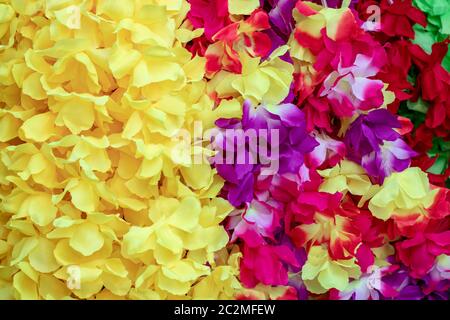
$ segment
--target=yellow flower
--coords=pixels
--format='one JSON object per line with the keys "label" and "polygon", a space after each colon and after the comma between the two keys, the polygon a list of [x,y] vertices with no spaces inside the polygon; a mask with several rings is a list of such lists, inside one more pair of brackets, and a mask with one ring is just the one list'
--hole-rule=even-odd
{"label": "yellow flower", "polygon": [[239,260],[241,257],[238,246],[233,246],[229,254],[227,249],[225,248],[217,252],[219,265],[211,272],[211,274],[199,281],[193,288],[192,294],[195,299],[200,299],[205,300],[210,299],[214,300],[221,299],[229,299],[234,298],[236,293],[241,291],[242,287],[237,278],[239,271]]}
{"label": "yellow flower", "polygon": [[321,185],[319,191],[323,192],[332,193],[340,192],[344,193],[349,192],[353,195],[357,195],[361,196],[366,194],[371,189],[372,185],[370,180],[362,167],[353,162],[346,160],[342,160],[339,164],[332,168],[318,171],[321,176],[324,177],[324,181]]}
{"label": "yellow flower", "polygon": [[12,6],[4,3],[0,3],[0,51],[6,48],[10,48],[14,42],[14,37],[16,30],[18,22],[15,18],[15,12]]}
{"label": "yellow flower", "polygon": [[412,167],[398,173],[394,173],[386,179],[383,184],[371,199],[369,203],[369,209],[375,217],[383,220],[387,220],[392,217],[406,217],[412,214],[426,215],[427,213],[425,209],[431,206],[438,191],[438,189],[431,190],[427,175],[420,168]]}
{"label": "yellow flower", "polygon": [[256,105],[260,103],[265,104],[274,105],[278,104],[284,100],[288,94],[293,77],[294,68],[290,63],[283,61],[280,57],[288,50],[288,46],[282,46],[274,51],[266,61],[260,63],[260,58],[253,58],[244,52],[240,52],[240,60],[242,64],[242,74],[234,74],[223,70],[218,72],[208,84],[209,91],[213,92],[217,92],[219,98],[238,97],[243,100],[248,99]]}
{"label": "yellow flower", "polygon": [[317,294],[322,294],[333,288],[343,291],[347,288],[350,278],[357,279],[361,276],[361,271],[354,258],[347,260],[331,260],[328,253],[327,248],[323,246],[314,246],[310,248],[306,262],[302,269],[302,278],[308,291]]}
{"label": "yellow flower", "polygon": [[248,15],[250,14],[256,9],[260,6],[260,4],[258,0],[229,0],[228,4],[228,8],[230,13],[236,15]]}
{"label": "yellow flower", "polygon": [[[196,121],[201,122],[204,130],[212,128],[217,118],[240,116],[240,99],[225,101],[216,107],[208,94],[205,73],[206,58],[192,55],[182,45],[203,34],[203,30],[194,30],[186,18],[189,6],[186,0],[124,1],[51,0],[7,1],[0,5],[0,299],[203,299],[210,295],[223,299],[232,298],[240,288],[237,278],[240,253],[225,247],[229,239],[221,223],[231,210],[230,204],[217,196],[224,182],[209,164],[194,165],[177,163],[170,157],[176,146],[173,137],[180,129],[192,130]],[[269,78],[282,78],[281,93],[290,81],[286,67],[279,59],[260,64]],[[199,152],[193,147],[188,158]],[[263,95],[270,99],[270,92]]]}

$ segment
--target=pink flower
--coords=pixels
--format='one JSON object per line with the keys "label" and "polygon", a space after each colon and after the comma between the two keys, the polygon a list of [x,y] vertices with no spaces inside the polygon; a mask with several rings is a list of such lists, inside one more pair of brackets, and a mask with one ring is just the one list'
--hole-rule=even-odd
{"label": "pink flower", "polygon": [[315,131],[313,135],[315,139],[319,144],[308,156],[308,163],[313,167],[317,168],[323,166],[328,168],[333,167],[344,158],[346,151],[345,144],[341,141],[336,140],[330,137],[324,133]]}
{"label": "pink flower", "polygon": [[206,37],[211,41],[212,37],[220,30],[230,23],[228,8],[228,1],[218,0],[188,0],[191,6],[190,10],[188,13],[188,18],[191,22],[195,28],[204,28]]}
{"label": "pink flower", "polygon": [[324,82],[319,96],[326,97],[331,101],[334,110],[337,116],[350,116],[354,114],[355,109],[368,110],[372,108],[376,108],[381,106],[383,102],[383,95],[382,90],[384,86],[383,82],[379,80],[369,79],[378,73],[379,69],[373,62],[375,58],[370,57],[358,54],[352,66],[348,67],[344,67],[340,61],[337,69],[328,75]]}
{"label": "pink flower", "polygon": [[243,257],[241,261],[240,272],[240,280],[245,286],[251,288],[255,286],[259,283],[266,285],[288,285],[288,266],[291,265],[298,268],[300,264],[293,252],[287,245],[282,245],[276,246],[264,245],[255,248],[244,246],[243,249]]}
{"label": "pink flower", "polygon": [[439,220],[430,222],[430,223],[424,232],[417,232],[412,238],[396,243],[397,256],[411,271],[411,275],[416,278],[420,278],[426,275],[434,265],[436,257],[442,254],[450,255],[450,218]]}
{"label": "pink flower", "polygon": [[250,204],[249,203],[240,217],[240,210],[237,210],[239,215],[231,216],[228,226],[228,229],[234,229],[231,241],[236,241],[237,238],[241,238],[248,246],[253,247],[263,245],[265,242],[264,238],[268,238],[274,240],[275,230],[280,226],[279,222],[282,214],[275,208],[264,202],[253,200]]}

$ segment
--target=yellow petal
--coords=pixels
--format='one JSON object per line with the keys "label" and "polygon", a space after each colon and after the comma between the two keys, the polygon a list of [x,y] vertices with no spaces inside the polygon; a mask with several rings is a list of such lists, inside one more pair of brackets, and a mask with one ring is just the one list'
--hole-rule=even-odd
{"label": "yellow petal", "polygon": [[157,229],[156,233],[157,237],[157,243],[173,252],[174,254],[179,253],[182,251],[183,245],[182,239],[169,227],[168,226],[164,226]]}
{"label": "yellow petal", "polygon": [[0,118],[0,142],[6,142],[17,137],[18,133],[18,128],[20,127],[21,121],[13,116],[9,114],[6,114]]}
{"label": "yellow petal", "polygon": [[55,117],[53,113],[47,112],[48,113],[39,114],[25,121],[21,128],[26,139],[29,139],[38,142],[42,142],[48,139],[55,133],[54,125]]}
{"label": "yellow petal", "polygon": [[65,102],[56,120],[58,124],[63,123],[73,134],[77,134],[82,131],[90,129],[94,123],[95,117],[93,106],[90,102],[84,101],[78,99]]}
{"label": "yellow petal", "polygon": [[138,172],[138,175],[143,178],[149,178],[154,176],[160,173],[162,169],[163,163],[162,159],[160,158],[155,158],[150,160],[146,159],[143,160]]}
{"label": "yellow petal", "polygon": [[102,275],[102,279],[104,286],[108,289],[114,294],[118,295],[119,296],[125,296],[129,291],[131,287],[132,283],[130,279],[122,277],[119,277],[115,275],[108,273],[103,273]]}
{"label": "yellow petal", "polygon": [[100,278],[96,280],[91,282],[86,282],[82,283],[79,290],[72,290],[75,295],[82,299],[87,299],[93,296],[99,292],[100,292],[103,287],[103,282]]}
{"label": "yellow petal", "polygon": [[40,226],[45,226],[51,223],[55,219],[58,210],[53,204],[51,200],[51,195],[47,194],[42,194],[38,195],[32,196],[29,199],[29,216],[33,222]]}
{"label": "yellow petal", "polygon": [[51,275],[41,274],[39,280],[39,294],[42,298],[50,300],[60,300],[70,296],[70,291],[67,286],[67,284]]}
{"label": "yellow petal", "polygon": [[345,290],[349,282],[348,273],[341,267],[334,263],[330,263],[327,268],[320,272],[319,277],[318,275],[318,280],[323,287],[327,289],[335,288],[341,291]]}
{"label": "yellow petal", "polygon": [[55,248],[55,244],[51,241],[44,238],[40,238],[38,243],[36,247],[30,252],[29,259],[31,266],[36,270],[43,273],[47,273],[55,271],[59,266],[59,265],[54,256],[53,252]]}
{"label": "yellow petal", "polygon": [[104,0],[99,0],[98,5],[97,3],[96,11],[98,15],[105,15],[117,21],[126,18],[132,17],[134,13],[134,2],[126,1]]}
{"label": "yellow petal", "polygon": [[228,5],[229,11],[231,14],[240,15],[247,15],[251,14],[254,10],[258,8],[260,4],[258,0],[228,0]]}
{"label": "yellow petal", "polygon": [[418,168],[409,168],[400,173],[395,176],[397,176],[397,180],[399,184],[403,191],[407,193],[410,198],[415,199],[420,199],[426,196],[427,192],[429,192],[429,186],[428,179],[425,173]]}
{"label": "yellow petal", "polygon": [[212,170],[209,164],[196,164],[191,167],[181,167],[181,173],[186,182],[188,186],[198,190],[207,187],[211,182],[211,178]]}
{"label": "yellow petal", "polygon": [[141,131],[143,124],[142,120],[140,116],[139,112],[135,111],[131,115],[127,122],[125,127],[122,133],[122,137],[127,138],[125,139],[130,139],[132,138]]}
{"label": "yellow petal", "polygon": [[47,95],[42,86],[42,84],[40,80],[41,79],[41,75],[37,72],[33,73],[24,80],[23,87],[23,93],[27,95],[36,100],[43,100],[47,98]]}
{"label": "yellow petal", "polygon": [[72,202],[76,208],[82,211],[89,212],[95,211],[98,205],[99,198],[95,190],[92,185],[85,181],[81,179],[75,187],[70,190],[70,193],[72,198]]}
{"label": "yellow petal", "polygon": [[157,284],[159,288],[168,292],[175,295],[183,295],[187,293],[190,289],[191,285],[190,282],[185,282],[174,279],[169,278],[163,275],[163,273],[159,273],[157,279]]}
{"label": "yellow petal", "polygon": [[128,272],[123,263],[121,259],[117,258],[112,258],[114,259],[108,259],[105,264],[106,270],[112,274],[119,277],[124,278],[128,275]]}
{"label": "yellow petal", "polygon": [[17,298],[21,300],[37,300],[38,298],[38,294],[37,287],[36,283],[22,272],[19,272],[14,275],[13,281],[13,285],[16,290],[18,296]]}
{"label": "yellow petal", "polygon": [[193,230],[197,226],[199,219],[201,208],[200,202],[196,198],[192,197],[188,197],[183,199],[180,204],[176,211],[174,212],[169,221],[171,222],[172,226],[176,227],[184,231],[189,232]]}
{"label": "yellow petal", "polygon": [[71,247],[85,256],[89,256],[101,249],[104,243],[104,239],[102,235],[99,231],[97,225],[90,223],[83,223],[77,227],[74,233],[69,242]]}
{"label": "yellow petal", "polygon": [[112,54],[109,60],[109,66],[114,76],[119,79],[122,78],[131,71],[141,58],[141,54],[136,50],[120,46],[116,46],[113,50]]}
{"label": "yellow petal", "polygon": [[12,252],[12,255],[10,264],[13,265],[17,264],[17,263],[22,261],[38,244],[38,240],[34,237],[27,237],[29,238],[24,238],[22,239],[17,243],[15,245]]}
{"label": "yellow petal", "polygon": [[128,232],[128,233],[124,235],[123,240],[123,250],[129,255],[133,255],[145,252],[151,248],[151,242],[149,242],[152,233],[152,229],[148,227],[142,227],[132,226]]}
{"label": "yellow petal", "polygon": [[163,267],[162,266],[162,271],[165,277],[172,279],[178,280],[183,282],[190,281],[197,279],[200,275],[205,275],[205,271],[196,269],[190,261],[178,261],[174,263]]}

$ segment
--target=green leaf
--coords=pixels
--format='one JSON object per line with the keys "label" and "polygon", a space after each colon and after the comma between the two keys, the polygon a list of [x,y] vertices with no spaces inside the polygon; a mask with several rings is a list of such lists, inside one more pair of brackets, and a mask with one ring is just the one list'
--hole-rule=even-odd
{"label": "green leaf", "polygon": [[442,26],[440,32],[444,34],[449,35],[450,33],[450,9],[446,14],[441,16],[441,24]]}
{"label": "green leaf", "polygon": [[428,169],[427,172],[434,174],[439,175],[443,174],[448,167],[449,158],[448,155],[442,155],[438,157],[438,158],[433,165],[433,166]]}
{"label": "green leaf", "polygon": [[427,16],[434,15],[432,16],[438,15],[442,15],[449,11],[450,9],[450,1],[448,0],[414,0],[413,2],[415,6],[419,8],[419,9],[427,14]]}
{"label": "green leaf", "polygon": [[407,101],[407,105],[408,109],[426,114],[428,110],[429,106],[429,104],[428,103],[424,101],[419,97],[419,99],[415,102],[413,102],[409,100]]}
{"label": "green leaf", "polygon": [[450,141],[445,141],[441,138],[433,138],[433,147],[429,150],[427,154],[431,157],[438,157],[432,167],[427,170],[427,172],[438,175],[442,174],[446,171],[449,166],[450,152]]}
{"label": "green leaf", "polygon": [[442,66],[449,72],[450,72],[450,48],[449,46],[449,50],[444,58],[442,62]]}
{"label": "green leaf", "polygon": [[429,54],[431,54],[432,50],[432,46],[436,41],[435,36],[433,33],[429,32],[421,27],[420,25],[415,25],[414,27],[415,33],[415,37],[413,41],[411,41],[415,44],[417,44],[424,50]]}

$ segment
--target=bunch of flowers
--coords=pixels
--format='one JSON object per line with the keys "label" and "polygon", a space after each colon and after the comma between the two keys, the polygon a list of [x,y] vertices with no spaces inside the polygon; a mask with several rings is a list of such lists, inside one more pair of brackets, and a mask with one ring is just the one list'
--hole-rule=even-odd
{"label": "bunch of flowers", "polygon": [[[232,70],[223,65],[222,70],[211,75],[211,94],[218,102],[238,100],[243,106],[242,118],[219,119],[216,123],[220,133],[214,144],[219,151],[213,164],[226,183],[221,193],[236,209],[228,216],[226,225],[231,235],[231,243],[237,243],[243,255],[240,264],[240,280],[246,289],[238,298],[303,299],[368,299],[447,298],[448,280],[436,275],[435,268],[445,269],[442,262],[448,257],[450,247],[448,191],[430,171],[429,176],[418,168],[418,161],[425,151],[416,146],[427,142],[413,138],[417,131],[414,120],[398,110],[408,103],[412,105],[419,95],[446,103],[444,95],[447,74],[440,66],[443,54],[427,58],[421,56],[420,47],[413,43],[415,24],[426,25],[426,16],[410,2],[365,1],[337,3],[331,8],[304,1],[296,1],[290,12],[283,11],[289,1],[269,1],[249,14],[240,11],[242,24],[251,19],[264,8],[276,37],[271,34],[272,45],[266,44],[268,56],[230,42],[230,49],[240,62],[254,61],[254,82],[236,86],[234,73],[247,77],[247,72],[240,68]],[[283,70],[293,70],[290,91],[275,101],[266,99],[262,90],[273,84],[256,76],[257,67],[275,59],[282,59]],[[260,129],[275,129],[280,132],[279,144],[267,143],[279,158],[277,170],[273,171],[273,154],[263,153],[250,142],[250,133]],[[371,29],[363,10],[374,4],[381,8],[382,28]],[[438,124],[429,125],[430,131],[447,141],[445,122],[441,114]],[[240,146],[249,156],[242,163],[226,164],[224,153],[237,160]],[[403,282],[386,286],[383,279],[385,274],[401,274]],[[411,81],[413,72],[430,69],[420,80]],[[229,27],[225,27],[210,40],[216,44]],[[286,56],[283,43],[278,49],[273,47],[281,38],[290,48]],[[407,296],[408,280],[418,293]],[[239,134],[227,137],[226,130],[239,130]],[[273,15],[283,16],[283,29]],[[284,37],[282,30],[291,30],[291,37]],[[432,275],[438,284],[428,285]],[[241,89],[254,90],[255,94],[249,95]],[[234,11],[230,16],[231,22],[237,19]],[[270,35],[269,31],[261,29],[262,34]],[[444,116],[448,109],[444,104]]]}
{"label": "bunch of flowers", "polygon": [[[450,85],[448,41],[450,21],[448,0],[370,0],[314,1],[292,0],[153,0],[5,1],[0,4],[0,299],[438,299],[450,299]],[[199,125],[211,134],[186,140],[182,152],[176,136],[196,131]]]}
{"label": "bunch of flowers", "polygon": [[0,59],[1,63],[0,100],[0,299],[120,299],[233,298],[241,286],[237,278],[239,252],[227,246],[228,236],[221,222],[233,207],[218,195],[223,183],[214,169],[207,165],[180,166],[169,157],[174,146],[172,136],[178,129],[190,127],[193,121],[201,121],[206,128],[225,115],[213,110],[214,102],[206,93],[205,67],[207,58],[192,55],[184,46],[200,34],[186,18],[190,5],[185,1],[158,1],[152,2],[103,0],[97,1],[3,1],[0,5]]}

